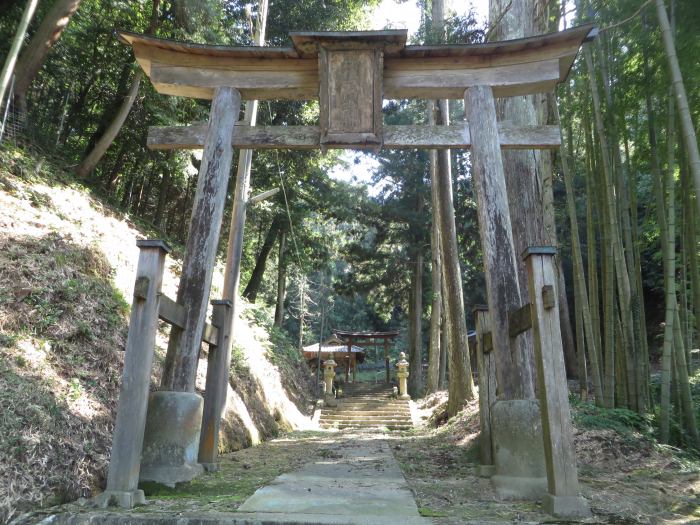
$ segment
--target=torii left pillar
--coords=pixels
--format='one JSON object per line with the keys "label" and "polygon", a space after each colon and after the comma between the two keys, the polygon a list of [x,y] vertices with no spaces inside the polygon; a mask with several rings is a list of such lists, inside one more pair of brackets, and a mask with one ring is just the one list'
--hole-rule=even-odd
{"label": "torii left pillar", "polygon": [[[233,87],[220,87],[215,90],[209,117],[202,161],[199,172],[182,271],[176,301],[188,310],[184,329],[172,328],[161,383],[161,391],[151,395],[148,420],[154,424],[146,424],[141,480],[171,484],[189,480],[202,472],[202,466],[197,463],[203,405],[202,397],[194,392],[197,368],[210,293],[213,270],[219,238],[233,155],[233,136],[241,105],[241,94]],[[172,425],[177,425],[177,433],[166,429]],[[156,424],[167,420],[171,425]]]}
{"label": "torii left pillar", "polygon": [[187,392],[194,392],[197,366],[211,285],[213,269],[221,226],[226,195],[231,168],[233,152],[232,143],[235,124],[240,111],[241,95],[236,89],[229,87],[218,87],[215,92],[208,123],[203,156],[198,177],[181,277],[177,295],[177,302],[187,307],[188,313],[185,330],[172,330],[160,386],[164,389]]}

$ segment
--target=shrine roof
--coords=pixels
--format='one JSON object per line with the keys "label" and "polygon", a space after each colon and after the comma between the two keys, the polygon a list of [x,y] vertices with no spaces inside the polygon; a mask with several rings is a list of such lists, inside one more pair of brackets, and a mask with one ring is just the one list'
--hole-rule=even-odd
{"label": "shrine roof", "polygon": [[586,25],[554,33],[519,39],[479,44],[454,44],[427,46],[406,45],[406,30],[334,32],[295,32],[289,34],[294,47],[265,47],[253,46],[235,47],[199,44],[164,39],[122,31],[118,33],[119,39],[132,47],[137,60],[159,93],[200,98],[211,98],[217,86],[234,86],[245,100],[307,100],[319,98],[319,46],[346,49],[381,48],[383,52],[383,98],[461,98],[467,85],[492,85],[495,96],[512,96],[551,91],[557,83],[565,79],[582,43],[596,34],[594,26]]}
{"label": "shrine roof", "polygon": [[329,32],[289,32],[294,47],[232,46],[201,44],[162,38],[126,31],[117,31],[118,40],[130,46],[138,45],[196,55],[203,55],[233,58],[306,58],[318,56],[317,42],[353,42],[386,43],[385,57],[427,58],[432,57],[455,57],[471,55],[500,55],[529,50],[543,49],[552,45],[572,41],[582,42],[597,35],[594,24],[588,24],[553,33],[518,39],[474,44],[414,45],[406,45],[407,30]]}

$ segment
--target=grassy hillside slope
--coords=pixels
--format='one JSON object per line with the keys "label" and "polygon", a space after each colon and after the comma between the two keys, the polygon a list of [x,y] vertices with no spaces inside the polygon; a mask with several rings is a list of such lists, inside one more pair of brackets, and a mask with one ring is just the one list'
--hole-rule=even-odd
{"label": "grassy hillside slope", "polygon": [[[121,373],[129,307],[138,252],[135,243],[138,238],[153,237],[121,214],[103,203],[59,168],[61,159],[46,159],[18,147],[0,147],[0,522],[4,522],[24,509],[90,496],[104,486]],[[235,329],[231,381],[221,450],[235,450],[252,445],[281,431],[309,426],[311,377],[282,333],[272,332],[269,311],[240,301]],[[162,291],[175,298],[179,261],[169,257]],[[156,385],[167,342],[165,326],[160,328],[154,379]],[[207,361],[201,359],[197,388],[203,387]],[[219,270],[214,279],[213,298],[218,296],[222,280]]]}

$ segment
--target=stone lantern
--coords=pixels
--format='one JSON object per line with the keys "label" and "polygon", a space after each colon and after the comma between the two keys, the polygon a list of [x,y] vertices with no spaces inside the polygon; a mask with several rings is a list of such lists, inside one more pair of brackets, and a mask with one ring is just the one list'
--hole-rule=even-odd
{"label": "stone lantern", "polygon": [[331,358],[324,362],[323,366],[324,368],[324,403],[328,406],[336,406],[337,403],[333,394],[333,380],[335,376],[335,372],[336,362]]}
{"label": "stone lantern", "polygon": [[397,375],[399,383],[399,399],[411,399],[407,392],[407,379],[409,375],[408,369],[409,365],[404,352],[400,352],[400,360],[396,363],[397,371]]}

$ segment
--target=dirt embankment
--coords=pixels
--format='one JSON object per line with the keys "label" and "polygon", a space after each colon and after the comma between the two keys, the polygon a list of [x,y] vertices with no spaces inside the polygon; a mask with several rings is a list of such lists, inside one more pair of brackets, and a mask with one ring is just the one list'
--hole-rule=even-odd
{"label": "dirt embankment", "polygon": [[[121,373],[129,307],[138,252],[135,239],[149,237],[124,215],[110,209],[54,166],[51,161],[39,161],[21,149],[0,149],[0,524],[24,509],[90,496],[104,486]],[[276,337],[274,345],[268,335],[267,312],[242,301],[237,304],[234,357],[225,424],[222,431],[222,452],[250,446],[283,430],[302,428],[309,424],[311,379],[293,351]],[[169,257],[162,291],[175,297],[179,262]],[[161,326],[153,384],[157,386],[160,366],[165,352],[167,330]],[[203,355],[198,376],[198,389],[203,387],[207,363]],[[215,275],[213,296],[220,290],[221,276]]]}

